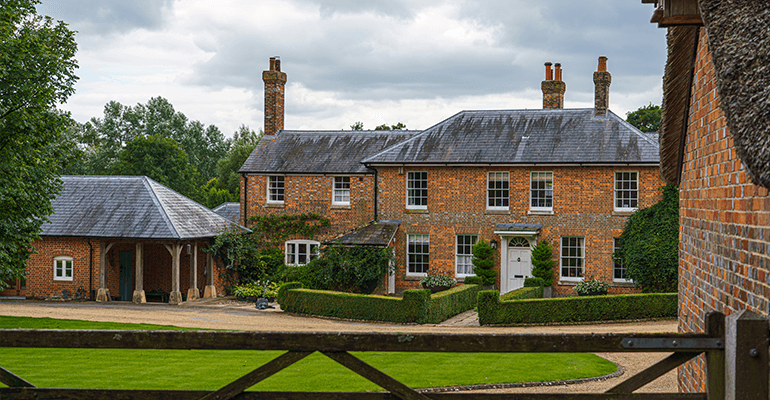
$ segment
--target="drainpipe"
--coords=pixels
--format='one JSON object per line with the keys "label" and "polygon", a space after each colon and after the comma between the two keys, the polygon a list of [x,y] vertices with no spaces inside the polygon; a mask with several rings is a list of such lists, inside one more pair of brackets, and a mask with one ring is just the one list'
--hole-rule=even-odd
{"label": "drainpipe", "polygon": [[93,249],[91,241],[90,243],[90,238],[86,238],[89,246],[89,293],[88,291],[89,299],[92,294],[93,288],[92,289],[93,267]]}
{"label": "drainpipe", "polygon": [[247,226],[247,201],[248,187],[247,174],[245,173],[241,173],[244,182],[243,197],[243,204],[241,205],[242,209],[243,226]]}
{"label": "drainpipe", "polygon": [[378,220],[378,175],[377,170],[378,169],[374,168],[374,221],[377,222]]}

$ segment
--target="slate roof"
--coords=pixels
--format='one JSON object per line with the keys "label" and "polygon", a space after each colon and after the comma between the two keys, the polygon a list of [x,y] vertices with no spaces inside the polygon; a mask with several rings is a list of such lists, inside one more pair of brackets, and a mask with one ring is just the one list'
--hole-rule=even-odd
{"label": "slate roof", "polygon": [[609,163],[659,163],[659,147],[658,143],[613,113],[608,111],[607,116],[594,117],[594,108],[586,109],[549,109],[482,111],[463,111],[425,130],[411,138],[364,159],[366,165],[391,164],[419,164],[442,163],[475,164],[518,164]]}
{"label": "slate roof", "polygon": [[372,173],[360,163],[361,159],[402,141],[414,135],[420,131],[292,131],[282,130],[277,135],[265,135],[238,172],[261,173],[334,173],[355,174]]}
{"label": "slate roof", "polygon": [[218,235],[222,228],[232,223],[200,204],[144,176],[62,176],[64,188],[52,203],[55,213],[48,218],[52,222],[43,224],[41,236],[63,236],[142,239],[165,239],[182,240],[214,237]]}
{"label": "slate roof", "polygon": [[341,245],[353,245],[374,246],[385,247],[389,245],[397,231],[401,221],[395,220],[382,220],[375,223],[372,223],[331,241],[329,243]]}
{"label": "slate roof", "polygon": [[212,209],[213,212],[230,221],[238,222],[240,219],[240,213],[241,209],[240,207],[240,203],[236,202],[225,202],[216,207]]}

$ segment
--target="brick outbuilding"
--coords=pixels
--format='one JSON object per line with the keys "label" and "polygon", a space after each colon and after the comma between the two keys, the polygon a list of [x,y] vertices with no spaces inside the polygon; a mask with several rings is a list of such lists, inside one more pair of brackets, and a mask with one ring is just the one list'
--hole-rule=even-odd
{"label": "brick outbuilding", "polygon": [[64,189],[52,202],[54,213],[42,228],[41,239],[33,243],[36,252],[27,261],[26,296],[40,298],[68,294],[74,297],[93,297],[97,301],[120,300],[141,303],[146,301],[145,287],[153,292],[165,292],[169,303],[180,304],[183,300],[182,288],[186,288],[186,300],[194,300],[201,296],[201,288],[204,297],[214,297],[222,284],[212,254],[203,252],[224,227],[234,224],[203,206],[146,177],[124,176],[62,176]]}
{"label": "brick outbuilding", "polygon": [[[423,131],[285,131],[268,132],[242,167],[241,213],[243,222],[253,215],[314,212],[330,219],[332,226],[315,238],[293,238],[285,243],[286,264],[304,264],[311,259],[319,245],[357,229],[371,230],[373,225],[398,225],[389,244],[396,254],[395,275],[388,282],[387,292],[397,292],[418,286],[418,281],[429,270],[451,275],[461,281],[472,274],[470,249],[481,237],[491,241],[496,248],[497,285],[503,293],[522,286],[525,278],[531,276],[531,247],[543,239],[552,245],[556,262],[554,290],[557,295],[574,295],[573,285],[590,276],[612,284],[611,293],[628,293],[636,290],[612,255],[628,216],[638,208],[649,207],[660,199],[659,148],[656,134],[644,134],[608,110],[611,77],[606,68],[607,57],[601,57],[594,78],[597,96],[595,109],[563,109],[565,85],[560,64],[546,63],[546,80],[542,83],[544,110],[463,111]],[[283,100],[284,95],[274,96],[274,81],[264,80],[272,98]],[[266,110],[283,110],[283,106],[269,104],[266,96]]]}

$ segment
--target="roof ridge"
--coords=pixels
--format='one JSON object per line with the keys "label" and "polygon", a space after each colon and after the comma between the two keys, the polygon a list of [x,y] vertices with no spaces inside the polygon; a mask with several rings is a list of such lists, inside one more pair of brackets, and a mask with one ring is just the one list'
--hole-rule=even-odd
{"label": "roof ridge", "polygon": [[163,186],[157,182],[146,176],[141,176],[140,178],[147,189],[149,190],[150,196],[154,204],[159,207],[161,211],[161,215],[164,220],[169,228],[170,231],[175,235],[177,239],[181,239],[181,236],[179,232],[173,222],[170,218],[164,204],[160,200],[155,192],[155,188],[153,187],[153,183]]}

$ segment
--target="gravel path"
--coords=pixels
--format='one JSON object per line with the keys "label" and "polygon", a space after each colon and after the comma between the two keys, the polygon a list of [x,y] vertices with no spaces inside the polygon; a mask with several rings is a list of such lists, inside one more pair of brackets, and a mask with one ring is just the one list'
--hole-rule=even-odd
{"label": "gravel path", "polygon": [[[0,316],[22,316],[88,320],[94,321],[156,324],[208,329],[221,329],[271,331],[330,332],[402,332],[469,333],[628,333],[676,333],[678,323],[673,320],[605,324],[511,327],[480,327],[473,313],[467,313],[439,325],[411,325],[380,323],[356,322],[298,316],[284,313],[280,309],[257,311],[253,304],[220,299],[204,301],[184,303],[180,306],[171,306],[160,303],[135,304],[118,302],[106,303],[96,303],[12,301],[0,301]],[[547,387],[516,388],[484,390],[479,392],[558,392],[571,393],[600,392],[605,391],[650,365],[666,357],[670,353],[600,353],[599,355],[621,366],[626,371],[621,377],[609,379],[605,381]],[[677,392],[676,373],[672,371],[642,388],[638,392]]]}

